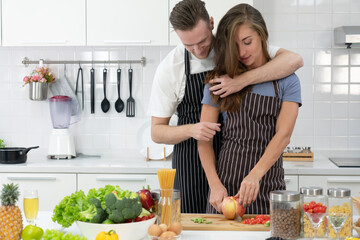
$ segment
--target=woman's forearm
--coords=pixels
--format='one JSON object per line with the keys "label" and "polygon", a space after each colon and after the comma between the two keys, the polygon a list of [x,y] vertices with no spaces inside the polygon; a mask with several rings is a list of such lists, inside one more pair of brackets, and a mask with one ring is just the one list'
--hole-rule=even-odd
{"label": "woman's forearm", "polygon": [[208,142],[200,141],[198,141],[198,150],[201,163],[207,177],[210,188],[216,187],[220,184],[222,184],[217,174],[215,162],[215,156],[212,141]]}
{"label": "woman's forearm", "polygon": [[290,140],[291,133],[289,134],[283,133],[277,132],[269,143],[264,153],[257,164],[255,166],[251,171],[250,174],[255,174],[260,180],[267,172],[276,162],[279,158],[286,146],[289,144]]}

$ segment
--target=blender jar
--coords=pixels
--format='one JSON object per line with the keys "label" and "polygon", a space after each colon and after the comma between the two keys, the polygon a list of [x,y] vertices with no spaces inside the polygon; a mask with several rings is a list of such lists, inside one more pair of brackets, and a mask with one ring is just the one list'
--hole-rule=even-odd
{"label": "blender jar", "polygon": [[72,110],[72,100],[71,98],[67,96],[57,95],[58,96],[54,96],[49,99],[50,105],[50,111],[53,127],[55,129],[65,129],[69,127],[70,123],[71,116]]}

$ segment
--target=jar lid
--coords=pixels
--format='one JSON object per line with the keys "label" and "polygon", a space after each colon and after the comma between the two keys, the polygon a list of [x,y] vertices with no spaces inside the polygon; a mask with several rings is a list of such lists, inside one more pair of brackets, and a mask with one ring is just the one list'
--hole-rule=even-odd
{"label": "jar lid", "polygon": [[300,189],[300,193],[304,195],[322,195],[323,193],[323,189],[320,187],[301,187]]}
{"label": "jar lid", "polygon": [[351,196],[351,190],[347,188],[329,188],[327,191],[329,197],[347,197]]}
{"label": "jar lid", "polygon": [[284,202],[299,201],[300,199],[300,193],[295,191],[288,191],[282,190],[278,190],[276,191],[271,191],[270,194],[270,200],[273,201],[280,202]]}
{"label": "jar lid", "polygon": [[68,96],[61,95],[57,95],[52,97],[48,100],[51,102],[68,102],[72,100],[73,99]]}
{"label": "jar lid", "polygon": [[[151,190],[151,192],[153,199],[158,199],[156,200],[160,199],[160,189],[153,189],[155,190]],[[174,189],[173,192],[173,198],[176,199],[180,199],[180,190],[178,189]]]}

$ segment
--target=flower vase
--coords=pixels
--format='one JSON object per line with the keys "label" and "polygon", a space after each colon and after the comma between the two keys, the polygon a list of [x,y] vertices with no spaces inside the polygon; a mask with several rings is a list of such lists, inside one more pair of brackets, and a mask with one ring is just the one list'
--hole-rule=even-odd
{"label": "flower vase", "polygon": [[30,82],[29,85],[29,96],[30,100],[38,101],[42,101],[47,99],[48,85],[48,83],[38,82]]}

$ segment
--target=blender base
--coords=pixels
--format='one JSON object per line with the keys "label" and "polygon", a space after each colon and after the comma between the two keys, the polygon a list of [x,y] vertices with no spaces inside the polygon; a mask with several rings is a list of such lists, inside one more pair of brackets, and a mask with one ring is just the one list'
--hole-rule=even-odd
{"label": "blender base", "polygon": [[53,129],[49,139],[48,158],[51,159],[58,159],[56,160],[64,159],[68,159],[75,158],[76,156],[75,145],[73,136],[70,134],[69,129]]}

